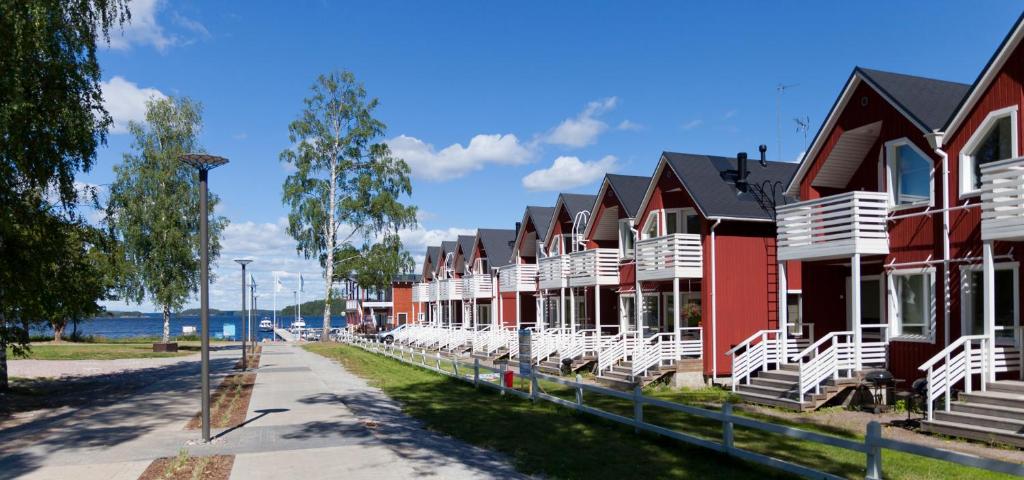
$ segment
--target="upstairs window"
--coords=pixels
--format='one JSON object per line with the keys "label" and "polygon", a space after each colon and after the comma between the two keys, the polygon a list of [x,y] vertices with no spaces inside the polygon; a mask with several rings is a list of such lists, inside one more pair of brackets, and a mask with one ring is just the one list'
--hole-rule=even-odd
{"label": "upstairs window", "polygon": [[960,164],[961,184],[961,194],[966,194],[978,191],[981,186],[981,166],[989,163],[1012,158],[1018,155],[1017,128],[1017,106],[991,112],[968,141],[962,151]]}
{"label": "upstairs window", "polygon": [[644,239],[653,238],[658,236],[658,212],[650,212],[648,215],[641,232],[641,237]]}
{"label": "upstairs window", "polygon": [[904,206],[929,205],[932,203],[932,184],[933,168],[931,159],[908,139],[904,138],[886,144],[887,149],[890,205],[897,207]]}
{"label": "upstairs window", "polygon": [[634,252],[634,236],[631,227],[631,221],[628,219],[624,219],[618,221],[619,245],[620,256],[626,258],[633,258]]}
{"label": "upstairs window", "polygon": [[686,209],[666,210],[665,215],[666,235],[681,233],[685,233],[700,234],[700,227],[699,218],[692,209]]}

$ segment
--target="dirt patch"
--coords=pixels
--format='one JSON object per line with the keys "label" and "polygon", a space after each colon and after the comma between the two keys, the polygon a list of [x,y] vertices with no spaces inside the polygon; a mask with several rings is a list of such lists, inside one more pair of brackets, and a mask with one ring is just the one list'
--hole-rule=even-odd
{"label": "dirt patch", "polygon": [[140,476],[138,480],[192,480],[196,479],[211,480],[228,480],[233,467],[234,455],[222,455],[199,457],[190,456],[185,450],[176,457],[167,457],[154,460]]}
{"label": "dirt patch", "polygon": [[[247,364],[247,368],[258,368],[259,366],[260,357],[262,352],[262,345],[258,345],[253,348],[247,350],[247,354],[248,353],[247,357],[248,361]],[[241,357],[236,364],[234,368],[237,369],[242,369],[242,362]]]}
{"label": "dirt patch", "polygon": [[[211,399],[211,428],[230,428],[242,424],[245,420],[256,377],[256,372],[245,372],[228,375],[214,393]],[[186,429],[198,429],[202,426],[201,413],[197,413],[186,425]]]}

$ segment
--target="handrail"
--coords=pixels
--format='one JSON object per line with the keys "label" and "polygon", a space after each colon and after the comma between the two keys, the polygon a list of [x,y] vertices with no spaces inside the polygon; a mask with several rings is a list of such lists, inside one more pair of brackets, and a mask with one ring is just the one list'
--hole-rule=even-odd
{"label": "handrail", "polygon": [[[933,420],[933,403],[941,394],[945,396],[944,411],[950,411],[952,392],[953,387],[962,380],[965,382],[964,390],[969,394],[973,389],[972,378],[975,373],[981,374],[981,390],[986,390],[987,382],[994,378],[994,367],[991,363],[994,346],[990,336],[984,335],[968,335],[960,338],[923,364],[918,368],[927,372],[926,416],[928,420]],[[980,359],[975,357],[973,344],[975,341],[979,342]],[[944,362],[938,366],[939,361]],[[959,353],[953,354],[959,349]]]}
{"label": "handrail", "polygon": [[851,336],[855,333],[851,331],[839,331],[837,332],[831,332],[818,340],[797,354],[790,356],[790,361],[797,361],[804,357],[817,352],[817,349],[827,341],[839,336]]}
{"label": "handrail", "polygon": [[734,347],[723,354],[730,356],[733,356],[737,350],[747,346],[755,340],[761,337],[765,334],[771,332],[779,332],[773,329],[771,330],[760,330],[756,332],[752,335],[744,340],[740,342]]}
{"label": "handrail", "polygon": [[920,371],[925,371],[935,365],[939,361],[945,359],[948,351],[951,351],[969,341],[986,339],[990,337],[984,335],[968,335],[966,336],[962,336],[938,353],[932,357],[918,368]]}

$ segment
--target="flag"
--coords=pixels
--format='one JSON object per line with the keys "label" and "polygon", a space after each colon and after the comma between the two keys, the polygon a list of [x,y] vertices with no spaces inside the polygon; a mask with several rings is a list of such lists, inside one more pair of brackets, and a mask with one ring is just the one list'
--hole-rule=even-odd
{"label": "flag", "polygon": [[280,292],[283,290],[283,285],[281,281],[279,276],[275,275],[275,285],[274,289],[275,293]]}
{"label": "flag", "polygon": [[303,292],[304,290],[304,280],[302,275],[300,273],[299,292]]}

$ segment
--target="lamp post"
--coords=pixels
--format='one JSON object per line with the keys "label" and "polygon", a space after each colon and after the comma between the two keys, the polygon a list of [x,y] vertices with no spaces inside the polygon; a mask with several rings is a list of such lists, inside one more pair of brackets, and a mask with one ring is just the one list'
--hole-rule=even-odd
{"label": "lamp post", "polygon": [[247,324],[247,317],[248,311],[246,297],[246,265],[252,262],[252,259],[240,258],[234,261],[242,266],[242,315],[241,319],[242,357],[242,369],[244,372],[247,368],[247,356],[246,354],[247,332],[246,328]]}
{"label": "lamp post", "polygon": [[229,162],[226,158],[204,154],[186,154],[179,157],[179,161],[197,169],[199,174],[199,203],[201,248],[200,255],[200,308],[201,330],[201,382],[202,398],[201,402],[202,436],[205,442],[210,442],[210,395],[209,372],[209,325],[208,310],[209,292],[208,201],[208,171]]}
{"label": "lamp post", "polygon": [[250,273],[250,307],[249,314],[247,318],[248,323],[247,327],[249,336],[249,341],[253,344],[253,348],[255,351],[254,317],[259,314],[256,308],[256,303],[255,299],[256,295],[256,282],[254,276]]}

